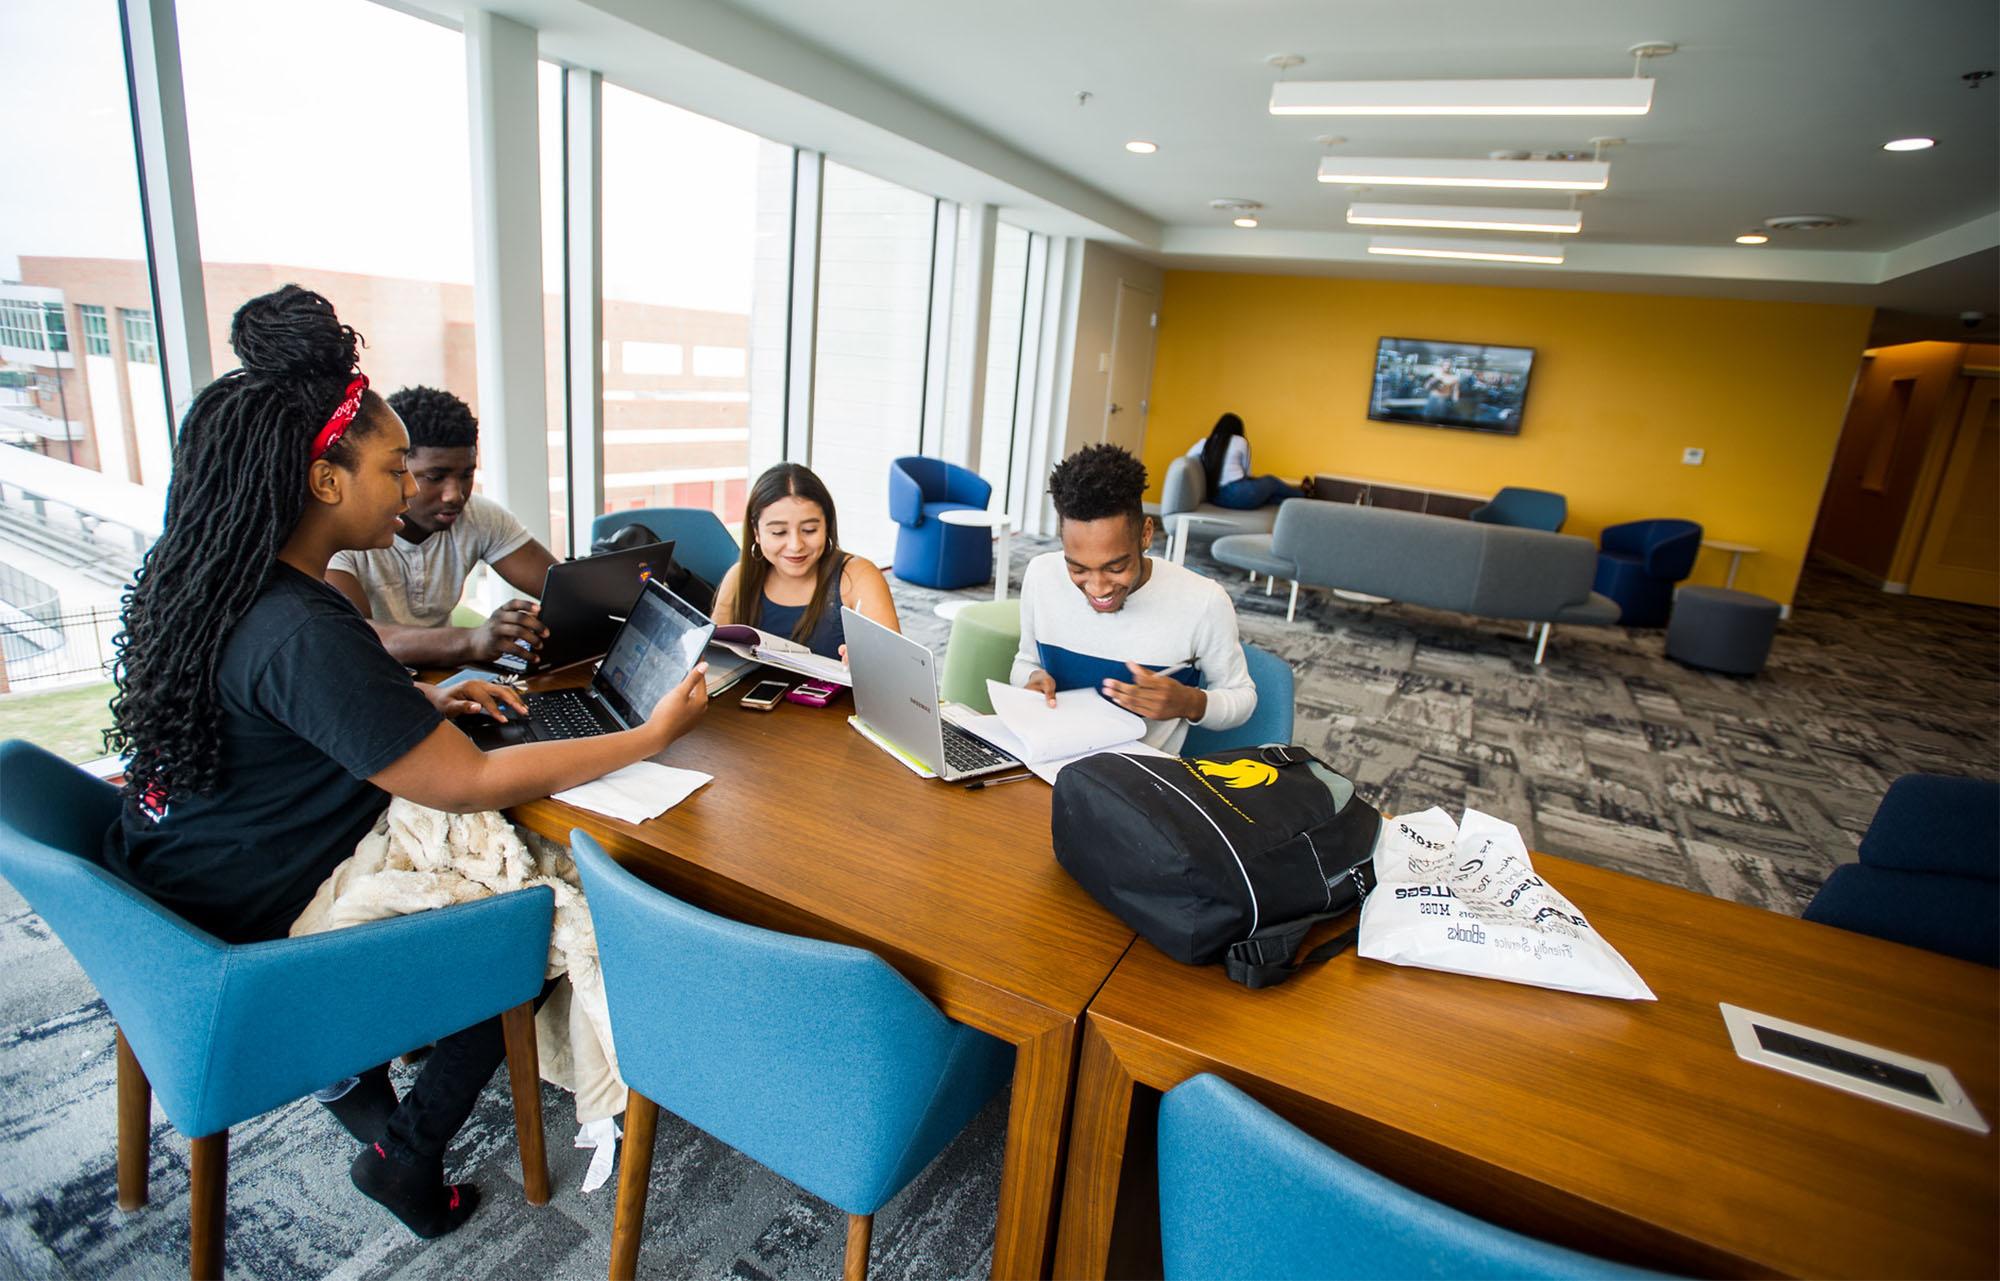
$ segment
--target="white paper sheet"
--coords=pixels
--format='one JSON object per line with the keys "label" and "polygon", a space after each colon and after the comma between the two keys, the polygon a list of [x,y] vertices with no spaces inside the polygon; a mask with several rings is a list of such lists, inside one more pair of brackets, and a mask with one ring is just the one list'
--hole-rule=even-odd
{"label": "white paper sheet", "polygon": [[1039,762],[1061,762],[1108,749],[1119,749],[1140,739],[1147,730],[1144,719],[1111,703],[1092,688],[1058,692],[1056,707],[1050,708],[1043,694],[991,680],[986,685],[996,715],[1013,737],[1014,743],[1002,745],[1032,767]]}
{"label": "white paper sheet", "polygon": [[585,784],[555,793],[553,799],[628,822],[644,822],[675,806],[713,778],[710,774],[664,766],[651,761],[639,761]]}
{"label": "white paper sheet", "polygon": [[1111,748],[1088,751],[1067,757],[1030,761],[1025,759],[1026,748],[997,715],[981,715],[969,714],[952,716],[948,711],[946,715],[961,727],[1001,750],[1023,759],[1024,766],[1037,776],[1052,785],[1061,770],[1076,761],[1107,751],[1125,755],[1164,757],[1171,758],[1172,754],[1153,747],[1137,739]]}

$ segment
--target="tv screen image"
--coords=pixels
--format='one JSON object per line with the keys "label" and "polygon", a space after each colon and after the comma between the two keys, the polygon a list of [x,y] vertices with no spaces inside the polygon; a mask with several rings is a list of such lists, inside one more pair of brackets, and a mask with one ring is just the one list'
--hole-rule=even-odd
{"label": "tv screen image", "polygon": [[1378,345],[1369,412],[1370,419],[1503,434],[1518,435],[1535,349],[1427,340],[1383,337]]}

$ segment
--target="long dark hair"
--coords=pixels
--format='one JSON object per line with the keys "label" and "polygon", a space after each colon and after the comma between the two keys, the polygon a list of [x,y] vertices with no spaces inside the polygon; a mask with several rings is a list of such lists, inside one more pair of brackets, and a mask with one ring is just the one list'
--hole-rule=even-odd
{"label": "long dark hair", "polygon": [[1211,499],[1220,487],[1220,475],[1227,455],[1230,439],[1244,435],[1244,425],[1242,419],[1232,411],[1221,415],[1204,444],[1201,460],[1207,483],[1207,493]]}
{"label": "long dark hair", "polygon": [[796,463],[780,463],[766,470],[753,485],[746,501],[736,605],[741,621],[756,627],[761,617],[769,562],[757,551],[756,530],[763,511],[782,498],[793,497],[817,504],[823,512],[826,541],[816,572],[814,593],[791,636],[802,643],[812,634],[826,608],[830,591],[848,557],[839,548],[835,507],[829,490],[811,469]]}
{"label": "long dark hair", "polygon": [[[175,452],[162,532],[123,597],[121,632],[114,641],[112,728],[104,734],[108,750],[130,754],[125,790],[157,809],[176,796],[211,794],[222,780],[216,673],[226,638],[265,587],[306,506],[311,443],[339,404],[356,369],[361,336],[339,320],[327,299],[293,284],[246,302],[233,317],[229,340],[242,366],[202,388],[186,413]],[[368,391],[353,427],[322,456],[350,470],[358,459],[353,444],[386,423],[388,410],[379,397]]]}

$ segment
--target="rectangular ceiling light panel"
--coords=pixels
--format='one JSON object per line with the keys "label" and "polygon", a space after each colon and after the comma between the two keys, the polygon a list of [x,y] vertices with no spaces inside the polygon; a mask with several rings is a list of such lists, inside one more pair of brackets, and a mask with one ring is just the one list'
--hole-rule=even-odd
{"label": "rectangular ceiling light panel", "polygon": [[1317,178],[1322,183],[1364,186],[1416,186],[1569,191],[1601,191],[1608,187],[1609,162],[1587,161],[1424,159],[1401,157],[1354,157],[1327,155],[1321,161]]}
{"label": "rectangular ceiling light panel", "polygon": [[1357,202],[1349,205],[1346,222],[1353,225],[1575,234],[1581,231],[1581,212],[1572,210],[1546,210],[1491,207],[1389,204]]}
{"label": "rectangular ceiling light panel", "polygon": [[1367,252],[1373,255],[1405,257],[1423,259],[1559,265],[1564,262],[1564,248],[1558,244],[1468,239],[1374,237],[1370,240]]}
{"label": "rectangular ceiling light panel", "polygon": [[1389,116],[1639,116],[1649,113],[1655,81],[1645,78],[1608,79],[1351,81],[1281,81],[1273,85],[1269,109],[1272,115]]}

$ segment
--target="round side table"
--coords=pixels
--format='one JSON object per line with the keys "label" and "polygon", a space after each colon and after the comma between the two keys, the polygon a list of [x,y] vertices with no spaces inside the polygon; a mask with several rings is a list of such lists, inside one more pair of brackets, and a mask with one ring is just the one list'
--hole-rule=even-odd
{"label": "round side table", "polygon": [[1701,546],[1728,553],[1731,557],[1724,586],[1728,589],[1733,589],[1743,555],[1759,554],[1762,548],[1741,543],[1704,539]]}
{"label": "round side table", "polygon": [[[964,508],[945,511],[938,516],[939,520],[954,525],[991,528],[995,534],[994,601],[1007,600],[1010,565],[1009,551],[1012,520],[1010,514],[983,509]],[[933,610],[940,617],[952,619],[972,602],[962,600],[941,601]]]}

